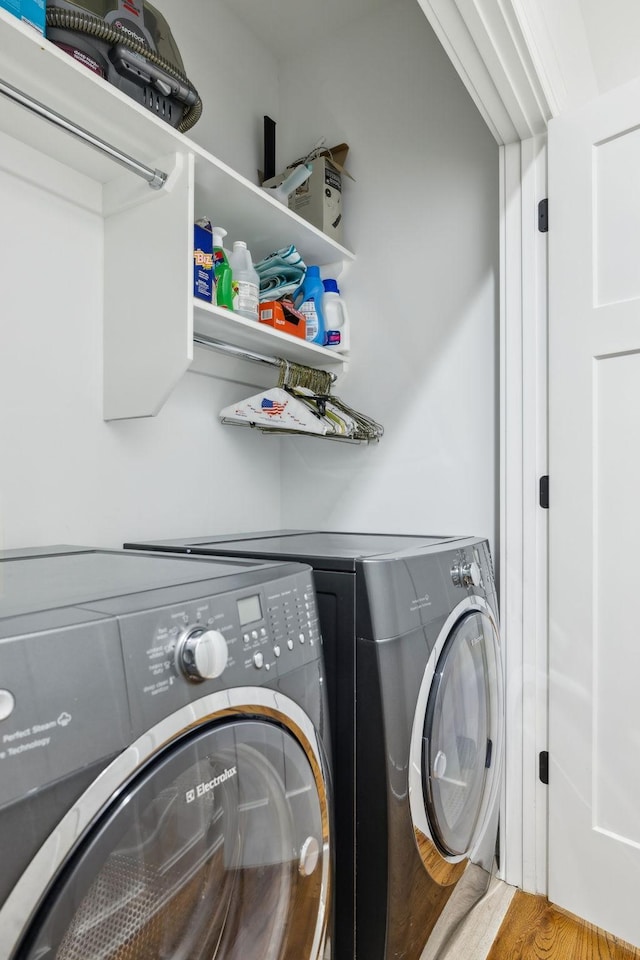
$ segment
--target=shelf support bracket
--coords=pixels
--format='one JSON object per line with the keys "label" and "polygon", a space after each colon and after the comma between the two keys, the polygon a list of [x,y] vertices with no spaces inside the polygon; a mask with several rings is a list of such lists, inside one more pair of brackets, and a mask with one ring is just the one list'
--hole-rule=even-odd
{"label": "shelf support bracket", "polygon": [[152,168],[136,160],[105,141],[86,130],[40,102],[32,98],[0,78],[0,94],[32,112],[54,125],[106,155],[115,161],[146,181],[152,189],[160,189],[166,184],[167,174],[160,170]]}

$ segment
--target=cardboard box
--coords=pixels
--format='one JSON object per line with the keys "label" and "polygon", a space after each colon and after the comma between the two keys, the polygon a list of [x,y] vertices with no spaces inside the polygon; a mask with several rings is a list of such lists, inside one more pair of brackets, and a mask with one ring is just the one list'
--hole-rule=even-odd
{"label": "cardboard box", "polygon": [[[311,162],[312,166],[311,176],[289,196],[288,207],[336,241],[342,244],[343,234],[343,203],[342,194],[343,176],[350,176],[343,166],[348,150],[347,144],[341,144],[323,152]],[[263,187],[275,187],[280,185],[293,168],[303,161],[296,161],[281,174],[263,183]]]}
{"label": "cardboard box", "polygon": [[260,322],[271,326],[290,335],[304,340],[306,336],[306,320],[303,314],[296,310],[291,302],[284,300],[282,301],[263,301],[259,307],[259,318]]}
{"label": "cardboard box", "polygon": [[206,228],[197,222],[194,226],[194,281],[193,292],[195,297],[211,303],[213,299],[214,275],[213,240],[211,229]]}
{"label": "cardboard box", "polygon": [[35,28],[40,34],[45,35],[45,0],[0,0],[0,8],[5,9],[24,22]]}
{"label": "cardboard box", "polygon": [[289,207],[310,223],[338,242],[342,242],[343,233],[342,210],[342,174],[328,158],[321,157],[312,161],[313,170],[310,177],[289,196]]}

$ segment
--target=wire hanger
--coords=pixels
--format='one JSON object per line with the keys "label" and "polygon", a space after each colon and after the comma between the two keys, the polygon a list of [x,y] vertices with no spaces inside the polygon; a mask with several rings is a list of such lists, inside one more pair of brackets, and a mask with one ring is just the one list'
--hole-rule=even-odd
{"label": "wire hanger", "polygon": [[253,427],[263,433],[278,435],[303,435],[355,443],[379,441],[384,432],[383,427],[371,418],[355,410],[329,391],[336,377],[332,373],[276,357],[268,357],[238,348],[198,334],[196,341],[206,346],[257,362],[268,363],[279,368],[278,386],[262,392],[223,409],[220,414],[222,424]]}

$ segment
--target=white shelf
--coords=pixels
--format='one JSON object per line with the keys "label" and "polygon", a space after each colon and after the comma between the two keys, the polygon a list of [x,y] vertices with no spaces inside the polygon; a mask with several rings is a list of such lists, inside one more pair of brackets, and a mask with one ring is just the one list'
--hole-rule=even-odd
{"label": "white shelf", "polygon": [[[250,246],[254,259],[259,259],[281,246],[291,243],[296,245],[307,262],[323,265],[354,260],[353,254],[268,195],[260,188],[127,96],[80,64],[4,10],[0,9],[0,78],[85,129],[150,167],[158,166],[158,158],[179,153],[192,153],[195,158],[195,216],[212,216],[228,230],[230,239],[244,239]],[[0,130],[93,179],[104,184],[117,177],[122,170],[117,163],[0,95]]]}
{"label": "white shelf", "polygon": [[211,155],[193,145],[195,160],[195,217],[209,216],[215,224],[227,229],[229,236],[225,244],[229,247],[234,240],[246,240],[255,262],[281,247],[294,244],[307,264],[330,265],[354,261],[354,254],[275,200],[259,187],[252,183]]}
{"label": "white shelf", "polygon": [[[156,191],[108,157],[0,94],[0,132],[57,161],[81,180],[97,182],[105,227],[105,418],[112,419],[155,415],[193,361],[193,323],[202,332],[242,348],[275,355],[339,373],[347,367],[345,357],[196,301],[195,307],[191,297],[192,225],[196,218],[207,215],[228,231],[229,240],[245,239],[255,260],[293,243],[307,264],[317,264],[335,276],[355,256],[198,145],[84,67],[4,10],[0,10],[0,79],[143,164],[171,174],[166,188]],[[163,268],[156,271],[157,291],[148,303],[139,290],[137,272],[131,267],[142,244]],[[163,342],[154,343],[153,330],[163,331]]]}
{"label": "white shelf", "polygon": [[194,334],[200,333],[208,337],[219,340],[243,350],[254,351],[269,356],[279,357],[297,363],[329,371],[338,376],[346,371],[348,364],[347,356],[276,330],[270,326],[250,320],[228,310],[207,304],[206,302],[194,299]]}

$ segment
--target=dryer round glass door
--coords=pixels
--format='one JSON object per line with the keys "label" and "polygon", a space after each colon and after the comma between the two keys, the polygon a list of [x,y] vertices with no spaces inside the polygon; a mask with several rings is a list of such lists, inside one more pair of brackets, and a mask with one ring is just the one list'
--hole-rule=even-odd
{"label": "dryer round glass door", "polygon": [[273,722],[249,718],[219,722],[177,742],[146,768],[114,800],[64,866],[34,920],[17,956],[26,960],[48,957],[58,960],[241,960],[313,957],[319,928],[324,929],[327,867],[322,817],[326,806],[306,752],[290,732]]}
{"label": "dryer round glass door", "polygon": [[480,611],[466,613],[449,632],[439,652],[427,698],[422,737],[422,759],[423,797],[431,836],[439,851],[448,858],[470,856],[491,806],[495,806],[501,734],[501,708],[498,637],[493,620]]}

